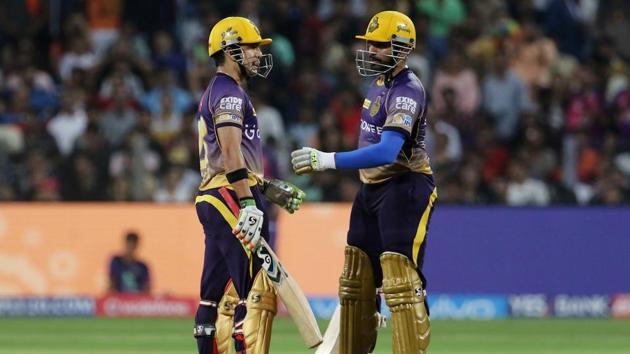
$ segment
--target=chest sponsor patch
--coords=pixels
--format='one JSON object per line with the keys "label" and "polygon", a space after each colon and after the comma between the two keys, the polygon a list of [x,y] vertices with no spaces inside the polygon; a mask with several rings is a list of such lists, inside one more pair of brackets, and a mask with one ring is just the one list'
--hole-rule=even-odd
{"label": "chest sponsor patch", "polygon": [[361,124],[360,126],[362,131],[369,133],[375,133],[379,135],[383,134],[382,133],[382,127],[369,123],[363,120],[361,120]]}
{"label": "chest sponsor patch", "polygon": [[369,99],[365,98],[363,104],[363,108],[365,109],[369,109],[371,103],[371,99],[370,101]]}

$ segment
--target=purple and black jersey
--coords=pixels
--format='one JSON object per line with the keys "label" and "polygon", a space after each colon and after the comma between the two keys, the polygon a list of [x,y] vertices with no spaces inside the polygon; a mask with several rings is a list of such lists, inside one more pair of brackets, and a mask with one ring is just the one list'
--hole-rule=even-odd
{"label": "purple and black jersey", "polygon": [[240,128],[242,132],[241,148],[247,170],[258,178],[262,178],[263,174],[262,149],[258,124],[256,114],[252,104],[247,94],[235,80],[226,74],[218,73],[209,84],[201,99],[198,112],[199,146],[200,169],[202,180],[199,189],[204,190],[229,184],[225,178],[225,170],[220,145],[216,133],[216,129],[225,126],[232,126]]}
{"label": "purple and black jersey", "polygon": [[382,76],[377,79],[372,83],[364,101],[361,116],[359,143],[359,148],[379,143],[383,130],[394,130],[403,134],[406,138],[403,146],[394,163],[372,168],[360,169],[360,175],[361,181],[368,184],[379,183],[408,171],[432,174],[424,143],[426,124],[426,94],[421,82],[411,70],[405,68],[389,82],[385,82]]}

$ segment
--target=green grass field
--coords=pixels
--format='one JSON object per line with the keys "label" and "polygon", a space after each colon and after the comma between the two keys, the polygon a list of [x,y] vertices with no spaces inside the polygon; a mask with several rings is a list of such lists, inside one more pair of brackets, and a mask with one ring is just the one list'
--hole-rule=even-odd
{"label": "green grass field", "polygon": [[[192,336],[192,320],[182,319],[4,319],[0,320],[0,354],[168,354],[194,354],[196,350]],[[599,319],[536,319],[529,320],[463,321],[433,320],[433,336],[429,354],[461,353],[474,354],[592,354],[605,353],[630,354],[630,321]],[[274,336],[272,340],[271,353],[278,354],[312,353],[304,348],[293,324],[289,319],[279,318],[274,323]],[[391,328],[385,328],[380,332],[376,353],[391,353]],[[326,323],[321,323],[322,329]]]}

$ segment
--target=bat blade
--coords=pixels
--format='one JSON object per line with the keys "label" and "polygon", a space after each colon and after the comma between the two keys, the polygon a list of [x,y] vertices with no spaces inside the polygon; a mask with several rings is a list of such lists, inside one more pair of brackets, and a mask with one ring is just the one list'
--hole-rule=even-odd
{"label": "bat blade", "polygon": [[283,267],[278,258],[264,239],[261,239],[261,245],[255,254],[262,260],[262,265],[272,281],[289,314],[295,323],[302,338],[305,344],[309,348],[314,348],[322,342],[322,336],[312,310],[305,295],[295,280]]}
{"label": "bat blade", "polygon": [[315,354],[339,354],[339,346],[340,324],[340,305],[338,304],[335,309],[334,313],[329,323],[323,338],[322,344],[316,350]]}

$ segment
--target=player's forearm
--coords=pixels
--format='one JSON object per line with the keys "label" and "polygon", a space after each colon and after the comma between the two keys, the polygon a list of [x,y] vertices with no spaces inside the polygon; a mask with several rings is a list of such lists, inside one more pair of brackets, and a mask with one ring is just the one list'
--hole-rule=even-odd
{"label": "player's forearm", "polygon": [[335,162],[336,168],[358,169],[375,167],[390,164],[394,162],[404,143],[404,136],[400,133],[393,131],[384,131],[380,143],[372,145],[352,151],[335,153]]}
{"label": "player's forearm", "polygon": [[226,175],[232,187],[236,193],[239,199],[247,198],[251,198],[252,194],[249,186],[247,169],[239,149],[238,148],[239,156],[228,156],[224,155],[226,171],[227,171]]}

